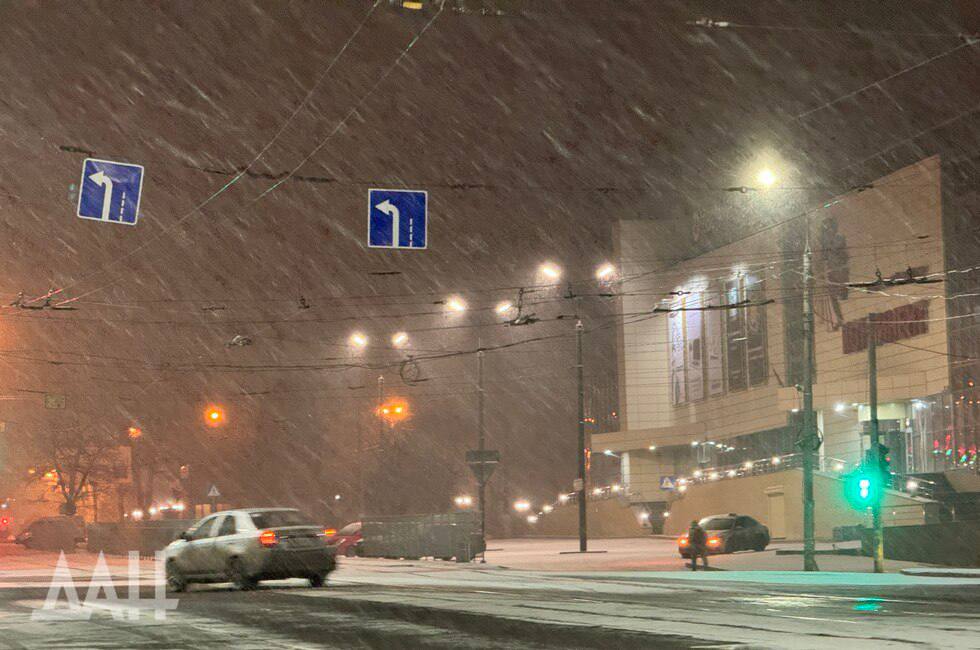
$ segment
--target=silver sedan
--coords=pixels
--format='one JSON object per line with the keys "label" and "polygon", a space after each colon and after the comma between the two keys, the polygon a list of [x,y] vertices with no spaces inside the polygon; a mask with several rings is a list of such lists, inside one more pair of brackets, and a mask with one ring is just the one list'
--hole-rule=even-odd
{"label": "silver sedan", "polygon": [[200,520],[165,548],[166,573],[168,588],[173,591],[183,591],[190,582],[233,582],[239,589],[253,589],[260,580],[300,577],[308,579],[312,587],[320,587],[336,565],[335,550],[326,544],[324,531],[312,523],[297,510],[284,508],[258,508],[217,512]]}

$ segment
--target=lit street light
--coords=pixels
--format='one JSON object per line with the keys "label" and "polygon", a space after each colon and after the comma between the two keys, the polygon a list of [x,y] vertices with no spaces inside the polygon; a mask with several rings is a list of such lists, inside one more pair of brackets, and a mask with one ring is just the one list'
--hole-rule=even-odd
{"label": "lit street light", "polygon": [[771,188],[775,183],[777,179],[773,171],[768,168],[764,168],[758,172],[756,179],[760,186],[766,189]]}
{"label": "lit street light", "polygon": [[597,279],[601,281],[607,281],[613,279],[616,273],[615,267],[610,263],[604,263],[598,267],[595,274]]}
{"label": "lit street light", "polygon": [[546,262],[539,267],[539,272],[546,278],[553,281],[558,280],[561,276],[561,269],[556,265],[550,262]]}
{"label": "lit street light", "polygon": [[368,342],[367,336],[360,332],[355,332],[350,335],[348,340],[349,344],[353,347],[362,348],[366,346]]}
{"label": "lit street light", "polygon": [[500,315],[504,315],[513,308],[513,303],[510,301],[502,301],[495,306],[495,312]]}
{"label": "lit street light", "polygon": [[468,508],[472,506],[473,502],[473,498],[468,495],[459,495],[454,498],[454,504],[459,508]]}
{"label": "lit street light", "polygon": [[521,512],[525,512],[530,510],[531,506],[530,502],[523,499],[521,499],[514,502],[513,506],[516,511]]}
{"label": "lit street light", "polygon": [[391,341],[393,346],[398,347],[402,347],[408,344],[409,338],[408,334],[403,331],[397,333],[393,335]]}
{"label": "lit street light", "polygon": [[464,312],[467,308],[466,303],[460,297],[453,296],[448,299],[445,304],[449,310],[456,312]]}
{"label": "lit street light", "polygon": [[217,427],[226,423],[226,415],[224,410],[221,406],[215,405],[209,405],[205,410],[204,416],[206,425],[210,427]]}

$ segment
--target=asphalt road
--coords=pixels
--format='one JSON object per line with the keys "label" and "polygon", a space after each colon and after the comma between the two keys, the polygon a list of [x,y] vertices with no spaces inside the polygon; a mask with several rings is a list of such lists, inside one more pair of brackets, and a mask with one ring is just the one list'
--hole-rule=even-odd
{"label": "asphalt road", "polygon": [[[899,575],[824,574],[816,578],[800,574],[728,572],[701,574],[636,571],[608,572],[539,572],[429,561],[352,560],[344,563],[324,589],[311,589],[301,581],[267,582],[254,592],[239,592],[226,585],[194,586],[160,622],[146,611],[132,621],[122,616],[120,606],[103,601],[83,610],[84,620],[32,620],[49,590],[41,556],[31,556],[5,572],[0,561],[0,647],[11,648],[317,648],[549,648],[720,647],[825,648],[980,647],[980,581],[911,578]],[[91,572],[84,567],[92,558],[78,557],[72,560],[74,584],[84,602]],[[139,592],[142,599],[154,596],[153,563],[144,563]],[[129,597],[120,563],[112,565],[113,581],[119,600]]]}

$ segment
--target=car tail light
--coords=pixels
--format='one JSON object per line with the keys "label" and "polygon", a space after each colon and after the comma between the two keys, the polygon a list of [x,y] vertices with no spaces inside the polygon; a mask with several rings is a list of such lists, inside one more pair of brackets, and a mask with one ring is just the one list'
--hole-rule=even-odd
{"label": "car tail light", "polygon": [[710,537],[707,541],[708,546],[715,547],[719,546],[721,543],[721,539],[718,537]]}
{"label": "car tail light", "polygon": [[688,536],[685,534],[678,539],[678,546],[683,547],[684,547],[688,546],[689,542]]}
{"label": "car tail light", "polygon": [[323,530],[323,535],[327,537],[331,537],[335,536],[337,532],[336,529],[328,528],[327,528]]}
{"label": "car tail light", "polygon": [[278,536],[276,532],[271,530],[265,530],[260,532],[259,537],[260,544],[264,547],[272,547],[278,545]]}

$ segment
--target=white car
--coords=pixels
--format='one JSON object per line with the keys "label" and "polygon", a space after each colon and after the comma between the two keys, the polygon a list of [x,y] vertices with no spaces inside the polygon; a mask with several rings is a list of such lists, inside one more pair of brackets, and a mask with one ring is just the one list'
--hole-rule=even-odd
{"label": "white car", "polygon": [[327,545],[324,531],[312,523],[297,510],[285,508],[254,508],[218,512],[201,519],[165,548],[165,562],[168,589],[177,592],[182,591],[192,582],[232,582],[241,589],[253,589],[260,580],[300,577],[308,579],[312,587],[322,587],[327,576],[336,566],[335,549]]}

